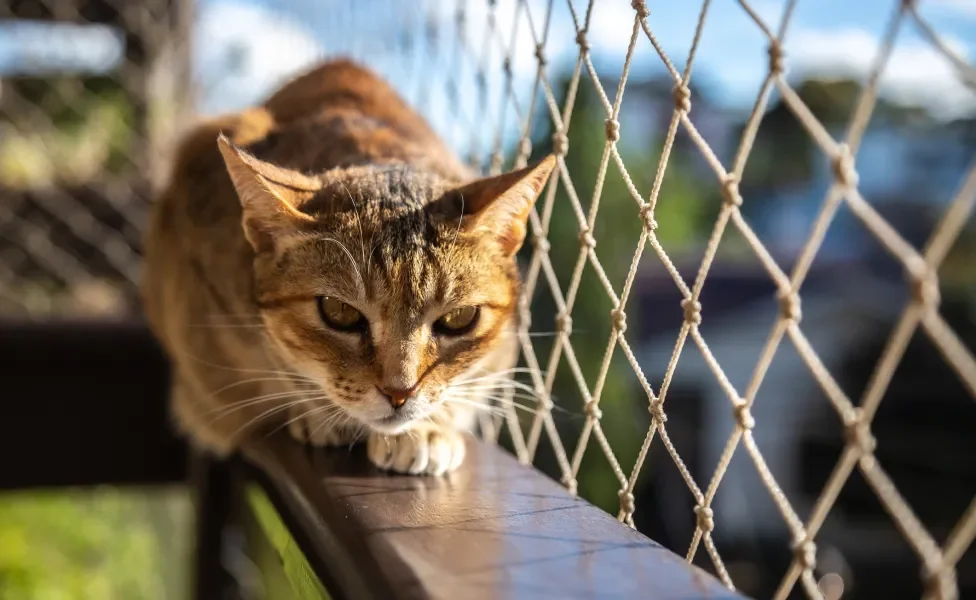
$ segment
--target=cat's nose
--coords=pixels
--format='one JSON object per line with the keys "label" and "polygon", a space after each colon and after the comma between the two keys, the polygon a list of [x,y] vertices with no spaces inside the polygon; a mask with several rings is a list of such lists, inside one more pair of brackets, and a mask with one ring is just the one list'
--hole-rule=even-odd
{"label": "cat's nose", "polygon": [[407,389],[387,387],[381,387],[377,386],[377,388],[382,395],[386,398],[394,409],[398,409],[402,407],[410,397],[414,396],[415,387]]}

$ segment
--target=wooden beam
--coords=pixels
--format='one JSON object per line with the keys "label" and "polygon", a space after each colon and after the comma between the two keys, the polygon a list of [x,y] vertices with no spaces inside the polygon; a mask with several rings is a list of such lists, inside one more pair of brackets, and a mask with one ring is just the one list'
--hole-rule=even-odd
{"label": "wooden beam", "polygon": [[313,568],[333,597],[363,599],[464,598],[468,600],[502,600],[518,598],[625,598],[743,600],[742,596],[725,588],[717,579],[580,498],[570,496],[562,486],[533,468],[522,465],[497,446],[470,440],[468,459],[461,469],[447,478],[397,476],[380,472],[369,464],[361,447],[320,450],[305,449],[283,434],[255,441],[245,452],[252,479],[261,483]]}

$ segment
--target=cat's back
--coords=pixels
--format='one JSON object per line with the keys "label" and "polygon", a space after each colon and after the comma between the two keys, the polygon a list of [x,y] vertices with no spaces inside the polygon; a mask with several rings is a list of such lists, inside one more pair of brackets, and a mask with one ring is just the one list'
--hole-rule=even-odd
{"label": "cat's back", "polygon": [[239,204],[216,144],[220,132],[258,158],[286,168],[311,173],[341,167],[376,164],[404,163],[454,181],[466,180],[474,175],[447,147],[423,118],[400,97],[393,88],[374,72],[347,59],[337,59],[322,64],[285,84],[260,106],[200,123],[184,138],[177,151],[168,189],[159,199],[158,211],[166,222],[189,219],[193,226],[205,228],[228,225],[239,231]]}
{"label": "cat's back", "polygon": [[339,59],[324,63],[287,83],[270,97],[261,107],[270,125],[262,139],[241,140],[240,144],[259,158],[290,168],[308,172],[343,167],[394,162],[406,163],[453,180],[464,179],[472,175],[448,148],[428,124],[391,86],[372,70],[347,59]]}

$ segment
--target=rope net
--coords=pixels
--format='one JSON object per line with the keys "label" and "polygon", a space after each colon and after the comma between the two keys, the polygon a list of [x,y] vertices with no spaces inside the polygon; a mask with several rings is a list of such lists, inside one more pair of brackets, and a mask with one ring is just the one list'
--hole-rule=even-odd
{"label": "rope net", "polygon": [[[921,562],[927,598],[958,598],[954,567],[976,537],[976,497],[942,545],[924,527],[875,456],[871,424],[908,343],[918,329],[925,332],[976,399],[976,360],[939,313],[938,269],[976,205],[976,162],[922,251],[915,250],[859,193],[855,157],[877,101],[878,86],[899,31],[913,23],[971,86],[976,82],[976,70],[939,38],[911,1],[895,2],[887,31],[842,139],[834,139],[786,81],[783,44],[797,0],[788,1],[779,23],[766,23],[748,1],[738,2],[767,40],[769,61],[765,77],[731,163],[724,166],[693,122],[690,89],[696,52],[713,3],[704,0],[684,69],[679,71],[657,40],[647,5],[641,0],[632,1],[633,17],[628,46],[616,90],[605,90],[589,52],[588,33],[594,12],[602,7],[592,0],[581,10],[568,3],[575,31],[550,31],[553,0],[541,11],[520,0],[515,15],[531,31],[537,68],[531,99],[541,96],[554,131],[553,146],[560,168],[531,218],[533,236],[519,336],[524,360],[539,402],[537,412],[525,428],[510,408],[506,421],[519,460],[533,462],[544,435],[554,451],[564,485],[575,494],[583,455],[595,445],[619,484],[619,520],[633,526],[635,486],[654,440],[665,447],[695,500],[695,530],[685,555],[689,563],[703,547],[721,580],[731,589],[735,586],[712,538],[716,526],[712,505],[734,453],[742,446],[792,534],[794,557],[774,597],[784,600],[798,583],[810,598],[823,598],[817,579],[815,538],[852,471],[859,470]],[[817,354],[801,327],[801,289],[827,230],[843,203],[903,266],[911,294],[859,403],[847,396]],[[826,194],[799,257],[790,273],[781,268],[739,210],[744,201],[738,186],[773,89],[833,165],[834,180]],[[752,434],[757,424],[750,411],[778,347],[791,342],[832,405],[846,432],[844,451],[808,517],[801,518],[779,486]],[[739,390],[731,383],[701,333],[702,309],[699,298],[724,234],[729,227],[737,229],[778,289],[779,312],[746,386]],[[680,129],[686,134],[707,161],[724,198],[697,274],[688,284],[659,242],[655,215],[668,162]],[[696,482],[670,439],[667,423],[667,390],[686,344],[695,344],[727,397],[735,426],[711,478],[702,485]],[[639,189],[618,151],[621,107],[632,62],[642,37],[647,39],[673,79],[674,107],[651,189]],[[670,361],[655,387],[647,377],[627,336],[627,306],[640,265],[651,254],[659,259],[681,293],[684,318]],[[625,470],[601,424],[601,399],[615,351],[623,354],[646,394],[651,423],[632,468]],[[611,169],[619,172],[634,203],[633,218],[643,224],[623,286],[614,287],[601,260],[593,232],[604,183]],[[587,382],[573,346],[571,318],[585,268],[591,268],[611,301],[612,328],[598,373],[592,383]],[[578,189],[565,160],[576,94],[583,85],[593,85],[606,116],[604,146],[593,189]],[[577,439],[561,439],[553,420],[551,395],[556,369],[569,368],[584,400],[585,423]],[[579,254],[569,281],[561,283],[552,265],[547,232],[553,210],[571,210],[578,222]],[[573,35],[579,51],[566,99],[560,105],[547,76],[546,43],[553,35]],[[539,359],[530,330],[529,300],[539,288],[545,288],[556,302],[556,337],[545,364]],[[523,119],[516,166],[524,165],[531,152],[532,112],[510,91],[513,35],[507,39],[490,17],[486,24],[504,59],[506,100]],[[563,187],[570,206],[553,206],[559,186]],[[491,166],[499,167],[497,148]],[[591,195],[586,209],[580,198]]]}
{"label": "rope net", "polygon": [[[913,26],[970,87],[976,87],[976,70],[942,38],[909,0],[894,2],[881,45],[842,137],[837,139],[814,115],[785,77],[784,43],[797,0],[788,0],[777,24],[765,21],[751,0],[737,2],[769,46],[767,71],[731,160],[724,164],[692,119],[692,76],[699,45],[714,4],[703,0],[684,68],[679,70],[655,35],[653,16],[643,0],[633,0],[629,28],[618,33],[628,41],[620,72],[596,67],[590,52],[591,23],[604,2],[434,0],[386,7],[402,23],[394,36],[375,36],[388,52],[406,58],[384,69],[434,121],[453,145],[466,151],[473,164],[495,173],[524,165],[533,157],[533,136],[545,122],[559,165],[532,215],[519,338],[526,387],[509,387],[500,413],[484,418],[481,432],[491,440],[505,432],[518,459],[527,464],[551,450],[562,484],[575,495],[585,455],[602,456],[619,492],[618,520],[634,527],[635,488],[654,444],[664,447],[694,500],[694,530],[685,555],[689,562],[704,550],[721,580],[730,588],[736,586],[712,536],[718,526],[713,504],[735,453],[745,453],[789,530],[794,555],[774,597],[785,600],[798,585],[811,598],[823,597],[816,578],[816,538],[847,480],[858,470],[920,561],[927,598],[957,599],[956,566],[976,537],[976,498],[941,543],[927,530],[876,457],[871,424],[912,337],[921,330],[976,398],[976,360],[940,313],[939,269],[976,205],[976,162],[971,167],[923,249],[916,250],[859,192],[856,157],[878,99],[878,88],[901,30]],[[100,124],[123,131],[124,153],[90,139],[75,154],[100,160],[98,184],[78,174],[79,186],[67,187],[63,178],[40,189],[16,190],[1,179],[0,228],[0,297],[5,311],[48,315],[63,310],[23,285],[40,280],[68,291],[69,304],[78,305],[88,282],[106,280],[123,299],[135,298],[141,230],[152,185],[165,170],[167,153],[191,104],[187,3],[159,0],[132,11],[108,10],[105,20],[124,31],[126,52],[109,79],[122,84],[105,92],[125,96],[132,108],[122,121]],[[815,350],[801,324],[801,292],[829,227],[844,206],[904,269],[910,294],[863,394],[856,400],[847,395]],[[739,186],[770,99],[776,93],[832,166],[833,178],[795,263],[785,271],[743,215]],[[845,431],[844,450],[812,508],[802,517],[782,489],[754,437],[753,405],[779,347],[792,345],[830,403]],[[779,310],[745,386],[735,387],[701,333],[703,288],[727,232],[737,232],[776,287]],[[682,136],[704,157],[723,199],[696,274],[687,281],[666,251],[656,219],[669,162]],[[697,481],[681,456],[668,428],[668,396],[678,363],[689,346],[695,347],[726,396],[734,428],[708,481]],[[627,126],[620,118],[634,58],[640,52],[656,53],[671,79],[673,103],[656,170],[647,186],[627,167],[618,146]],[[666,369],[649,379],[628,336],[628,311],[641,265],[658,260],[681,295],[682,322]],[[645,394],[650,424],[635,456],[617,456],[600,407],[621,356]],[[51,105],[74,107],[81,88],[69,80],[31,97],[7,78],[0,99],[0,127],[43,141],[64,127],[51,119]],[[629,265],[616,286],[600,253],[596,224],[605,187],[610,179],[621,181],[640,229]],[[587,276],[607,295],[610,331],[597,366],[581,363],[572,323]],[[603,112],[602,153],[593,173],[575,172],[567,162],[576,99],[583,89],[594,95]],[[352,3],[330,22],[330,52],[350,53],[368,63],[374,50],[359,43],[378,19],[370,2]],[[569,437],[557,427],[553,394],[557,373],[568,373],[582,399],[583,426]],[[0,18],[87,19],[72,2],[45,0],[0,6]],[[578,245],[568,278],[553,265],[554,215],[571,213]],[[572,40],[577,56],[563,95],[553,85],[546,52],[556,40]],[[554,336],[547,345],[531,330],[535,304],[543,297],[555,307]],[[530,416],[516,414],[515,399],[528,392],[537,406]],[[528,94],[519,94],[518,65],[530,65]],[[430,13],[444,14],[446,4],[453,31],[444,31]],[[568,12],[571,28],[560,28],[552,17],[556,9]],[[476,91],[472,108],[457,100],[467,88]],[[616,77],[616,90],[603,87],[609,77]],[[80,192],[97,190],[98,203]],[[89,5],[111,8],[112,0]],[[111,309],[127,310],[124,300]]]}

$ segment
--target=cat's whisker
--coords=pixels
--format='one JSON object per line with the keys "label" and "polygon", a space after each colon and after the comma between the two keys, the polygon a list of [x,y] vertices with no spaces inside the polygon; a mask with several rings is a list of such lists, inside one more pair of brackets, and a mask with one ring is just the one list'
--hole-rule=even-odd
{"label": "cat's whisker", "polygon": [[188,353],[183,353],[183,355],[190,359],[211,367],[232,372],[292,376],[303,379],[312,383],[317,383],[312,379],[299,373],[286,371],[262,369],[244,368],[238,368],[216,364],[201,358],[193,356]]}
{"label": "cat's whisker", "polygon": [[522,400],[537,405],[541,404],[540,399],[535,397],[525,396],[513,396],[494,394],[486,394],[482,393],[477,395],[461,393],[458,393],[453,395],[465,399],[483,402],[497,402],[501,404],[518,404],[517,400]]}
{"label": "cat's whisker", "polygon": [[[536,372],[536,370],[528,367],[516,367],[514,368],[507,369],[486,373],[482,373],[480,376],[467,378],[458,379],[457,382],[476,381],[485,379],[500,378],[498,379],[505,378],[509,375],[521,374],[526,373],[531,374]],[[546,371],[538,371],[540,375],[544,377],[546,375]]]}
{"label": "cat's whisker", "polygon": [[365,281],[362,276],[352,254],[342,242],[334,238],[328,237],[319,238],[325,241],[336,243],[349,259],[353,269],[363,288],[363,292],[365,288]]}
{"label": "cat's whisker", "polygon": [[464,213],[464,198],[463,193],[459,193],[460,198],[461,202],[461,208],[458,223],[452,243],[452,248],[455,246],[463,223]]}
{"label": "cat's whisker", "polygon": [[537,395],[529,394],[522,392],[500,392],[492,388],[487,388],[483,390],[473,390],[461,389],[451,390],[452,393],[468,397],[487,398],[517,398],[537,402],[543,398]]}
{"label": "cat's whisker", "polygon": [[[532,372],[536,370],[529,367],[511,367],[511,368],[496,370],[498,371],[482,371],[482,374],[489,376],[501,375],[506,374],[524,372]],[[544,374],[546,373],[544,370],[540,373]]]}
{"label": "cat's whisker", "polygon": [[263,323],[246,324],[240,323],[215,323],[213,324],[190,324],[189,327],[196,329],[262,329],[266,327]]}
{"label": "cat's whisker", "polygon": [[367,270],[367,278],[369,275],[369,264],[366,260],[366,255],[364,237],[361,215],[360,214],[360,209],[348,187],[345,182],[340,180],[340,182],[350,201],[353,205],[357,221],[360,237],[362,258]]}
{"label": "cat's whisker", "polygon": [[450,385],[473,386],[489,386],[493,385],[514,387],[525,386],[532,387],[529,382],[520,381],[507,376],[501,376],[503,377],[482,378],[466,381],[454,382]]}
{"label": "cat's whisker", "polygon": [[527,388],[535,389],[530,384],[506,377],[500,377],[496,378],[482,378],[464,381],[457,381],[451,382],[451,387],[472,387],[479,386],[483,387],[496,386]]}
{"label": "cat's whisker", "polygon": [[211,393],[212,397],[232,388],[252,383],[273,382],[289,383],[314,385],[314,383],[302,377],[257,377],[243,380],[231,383]]}
{"label": "cat's whisker", "polygon": [[[539,403],[532,407],[527,406],[502,397],[495,396],[482,398],[478,399],[483,403],[490,401],[494,401],[503,406],[512,406],[524,410],[537,412],[540,407]],[[577,415],[578,413],[566,409],[554,403],[549,403],[549,410],[568,415]],[[470,401],[472,399],[461,396],[460,399]]]}
{"label": "cat's whisker", "polygon": [[205,413],[206,415],[217,413],[218,418],[247,407],[268,402],[275,400],[285,399],[291,397],[301,398],[301,401],[310,401],[307,397],[312,394],[321,394],[321,391],[313,391],[296,391],[278,392],[249,398],[231,403],[229,406],[221,406]]}
{"label": "cat's whisker", "polygon": [[[499,416],[506,416],[507,414],[503,408],[487,404],[463,400],[455,398],[448,401],[448,402],[472,408],[481,411]],[[514,405],[514,408],[523,410],[534,415],[537,410],[518,405]]]}
{"label": "cat's whisker", "polygon": [[453,383],[450,387],[457,389],[477,389],[508,388],[512,388],[524,391],[530,393],[537,393],[536,388],[527,384],[508,379],[504,379],[493,383],[479,382],[475,382],[460,384]]}
{"label": "cat's whisker", "polygon": [[221,319],[236,319],[241,320],[250,319],[261,320],[262,316],[258,313],[243,314],[223,313],[212,313],[210,314],[204,315],[204,318],[212,320]]}
{"label": "cat's whisker", "polygon": [[300,401],[288,403],[278,406],[273,407],[250,419],[234,432],[233,437],[236,437],[247,429],[272,416],[279,413],[290,409],[301,404],[309,402],[313,402],[316,398],[311,398]]}
{"label": "cat's whisker", "polygon": [[[316,407],[301,413],[287,420],[268,433],[269,436],[299,420],[336,408],[336,406],[328,403]],[[324,397],[320,397],[320,399],[324,399]],[[330,415],[326,415],[327,418]]]}
{"label": "cat's whisker", "polygon": [[312,402],[313,398],[300,398],[289,400],[278,399],[267,399],[261,402],[254,402],[245,406],[236,406],[218,414],[213,415],[210,419],[212,422],[216,422],[227,417],[231,414],[239,411],[250,406],[254,406],[277,400],[282,401],[279,403],[275,403],[275,408],[287,408],[291,406],[296,406],[308,402]]}
{"label": "cat's whisker", "polygon": [[[351,428],[355,434],[353,436],[354,442],[359,439],[362,433],[362,427],[348,416],[343,409],[337,405],[330,405],[337,409],[333,413],[327,414],[323,417],[319,424],[309,432],[310,439],[322,428],[338,425],[346,429],[347,434]],[[349,426],[353,423],[353,427]]]}
{"label": "cat's whisker", "polygon": [[[507,331],[499,334],[508,338],[526,335],[531,338],[556,337],[562,333],[561,331],[541,332],[535,332]],[[572,335],[583,332],[583,330],[571,330],[566,332],[568,335]]]}

